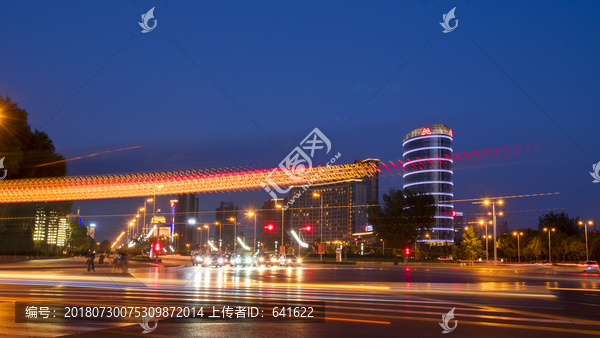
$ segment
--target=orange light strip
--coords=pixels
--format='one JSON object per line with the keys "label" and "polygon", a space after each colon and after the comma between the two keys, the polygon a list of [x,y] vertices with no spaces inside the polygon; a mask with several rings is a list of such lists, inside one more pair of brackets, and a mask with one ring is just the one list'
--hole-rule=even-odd
{"label": "orange light strip", "polygon": [[[124,174],[12,180],[6,180],[0,181],[0,203],[46,202],[140,197],[154,195],[173,195],[187,193],[202,193],[227,192],[262,189],[261,184],[273,169],[246,170],[236,171],[228,168],[222,169],[204,169],[168,172]],[[298,180],[290,178],[287,174],[280,170],[275,171],[270,177],[279,187],[299,186],[311,183],[329,183],[343,180],[360,178],[373,175],[380,170],[376,164],[368,163],[356,163],[358,164],[335,165],[323,167],[315,167],[304,177]]]}
{"label": "orange light strip", "polygon": [[111,249],[114,247],[117,242],[119,242],[119,241],[125,233],[125,231],[123,231],[118,237],[114,243],[112,244]]}

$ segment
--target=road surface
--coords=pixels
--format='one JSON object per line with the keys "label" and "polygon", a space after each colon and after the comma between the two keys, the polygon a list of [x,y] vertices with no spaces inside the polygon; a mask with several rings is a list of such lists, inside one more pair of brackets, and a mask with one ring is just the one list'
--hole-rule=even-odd
{"label": "road surface", "polygon": [[[574,268],[511,265],[475,267],[439,266],[406,267],[367,265],[351,266],[307,265],[297,268],[274,267],[270,268],[206,268],[190,266],[188,258],[164,258],[162,263],[131,263],[130,274],[114,273],[109,265],[97,266],[96,272],[86,272],[84,258],[30,261],[0,265],[0,336],[55,337],[63,336],[74,337],[154,336],[163,337],[326,337],[404,336],[429,337],[442,335],[442,317],[454,308],[454,319],[448,321],[448,328],[456,326],[450,335],[468,337],[566,337],[600,335],[600,278],[597,273],[589,274]],[[31,302],[77,306],[133,306],[150,302],[164,306],[190,307],[197,304],[224,306],[245,304],[289,302],[308,304],[325,301],[325,322],[309,323],[298,320],[294,321],[208,320],[181,322],[165,319],[158,321],[154,330],[146,335],[138,323],[122,323],[106,321],[50,323],[45,324],[15,323],[15,302]]]}

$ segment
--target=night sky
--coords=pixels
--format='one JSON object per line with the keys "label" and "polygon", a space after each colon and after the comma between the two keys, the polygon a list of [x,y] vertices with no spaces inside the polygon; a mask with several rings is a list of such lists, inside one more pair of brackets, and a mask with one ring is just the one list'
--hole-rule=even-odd
{"label": "night sky", "polygon": [[[570,215],[600,221],[599,184],[592,184],[592,165],[600,160],[599,107],[600,2],[594,1],[399,1],[166,1],[6,1],[0,12],[0,95],[9,96],[29,112],[31,126],[49,133],[60,153],[69,158],[135,146],[141,147],[68,162],[69,175],[83,175],[250,165],[256,167],[274,167],[316,126],[327,135],[344,163],[366,158],[396,161],[402,158],[402,139],[408,132],[424,125],[442,123],[454,128],[454,150],[466,163],[456,162],[454,185],[455,199],[560,192],[553,196],[508,199],[504,208],[510,228],[536,227],[538,215],[560,207]],[[199,195],[201,211],[214,211],[220,201],[233,201],[242,209],[260,207],[269,196],[264,190],[250,193]],[[135,213],[144,198],[119,200],[74,202],[83,215],[109,215]],[[85,223],[97,223],[97,240],[113,239],[126,227],[124,217],[87,217]],[[379,191],[402,187],[402,176],[384,170]],[[442,34],[442,16],[454,7],[459,26],[452,33]],[[141,34],[141,15],[153,7],[157,26],[152,32]],[[462,154],[490,150],[496,147],[501,155],[468,161]],[[488,210],[464,201],[454,206],[468,216]],[[170,196],[160,197],[157,206],[166,211]],[[200,222],[214,222],[214,214],[206,213]]]}

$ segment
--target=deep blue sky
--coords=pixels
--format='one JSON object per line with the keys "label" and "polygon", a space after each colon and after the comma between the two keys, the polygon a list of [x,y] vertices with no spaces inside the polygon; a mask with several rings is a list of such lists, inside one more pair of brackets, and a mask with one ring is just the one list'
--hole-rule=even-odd
{"label": "deep blue sky", "polygon": [[[456,199],[554,192],[561,195],[507,200],[506,212],[510,228],[535,227],[537,216],[546,211],[522,211],[565,207],[567,214],[600,220],[599,186],[588,173],[600,159],[599,144],[599,20],[600,4],[596,1],[565,2],[553,1],[312,1],[132,1],[71,1],[5,1],[0,12],[0,94],[10,96],[29,112],[31,126],[39,129],[59,110],[58,114],[44,127],[63,156],[70,158],[101,151],[140,145],[145,147],[69,162],[69,175],[130,172],[239,165],[275,165],[316,126],[328,136],[346,164],[363,157],[397,160],[402,157],[402,137],[414,128],[433,123],[446,123],[454,129],[456,152],[541,143],[541,153],[512,155],[464,166],[455,170],[455,195]],[[144,198],[122,200],[77,202],[84,215],[133,213]],[[220,200],[235,201],[241,208],[259,207],[268,196],[265,192],[200,196],[201,210],[214,210]],[[98,239],[113,238],[124,228],[124,218],[87,218],[98,225]],[[158,23],[156,30],[142,35],[138,21],[152,6]],[[442,34],[442,15],[454,7],[459,26],[453,33]],[[199,66],[275,141],[276,145],[208,79],[186,54]],[[381,192],[402,185],[401,176],[385,176],[380,183]],[[350,117],[410,58],[408,62],[351,121]],[[484,211],[468,203],[457,203],[455,208],[471,214]],[[157,205],[166,210],[166,196]],[[213,221],[212,214],[203,221]]]}

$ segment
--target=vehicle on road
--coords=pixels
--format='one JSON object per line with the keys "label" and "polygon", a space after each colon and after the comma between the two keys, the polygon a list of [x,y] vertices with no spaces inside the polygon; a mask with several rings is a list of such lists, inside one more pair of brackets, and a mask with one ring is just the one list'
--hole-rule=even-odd
{"label": "vehicle on road", "polygon": [[264,266],[270,267],[277,264],[278,260],[277,257],[274,256],[266,252],[260,252],[256,254],[255,253],[253,260],[253,264],[258,267],[261,266],[266,265]]}
{"label": "vehicle on road", "polygon": [[595,271],[600,271],[598,262],[594,261],[586,261],[586,262],[582,264],[583,270],[584,272]]}
{"label": "vehicle on road", "polygon": [[208,254],[203,257],[202,267],[208,267],[212,266],[216,267],[220,267],[224,266],[224,260],[223,255],[219,254]]}
{"label": "vehicle on road", "polygon": [[242,261],[241,265],[246,266],[244,267],[249,267],[253,265],[253,261],[254,255],[250,253],[245,254],[241,255],[241,259]]}
{"label": "vehicle on road", "polygon": [[201,265],[202,264],[202,260],[204,256],[204,253],[200,251],[195,250],[191,252],[191,262],[193,266]]}
{"label": "vehicle on road", "polygon": [[278,262],[279,266],[300,266],[301,264],[301,259],[297,257],[293,254],[283,254],[279,257]]}
{"label": "vehicle on road", "polygon": [[231,254],[229,258],[229,265],[233,267],[243,265],[243,257],[241,254],[233,253],[235,254]]}

